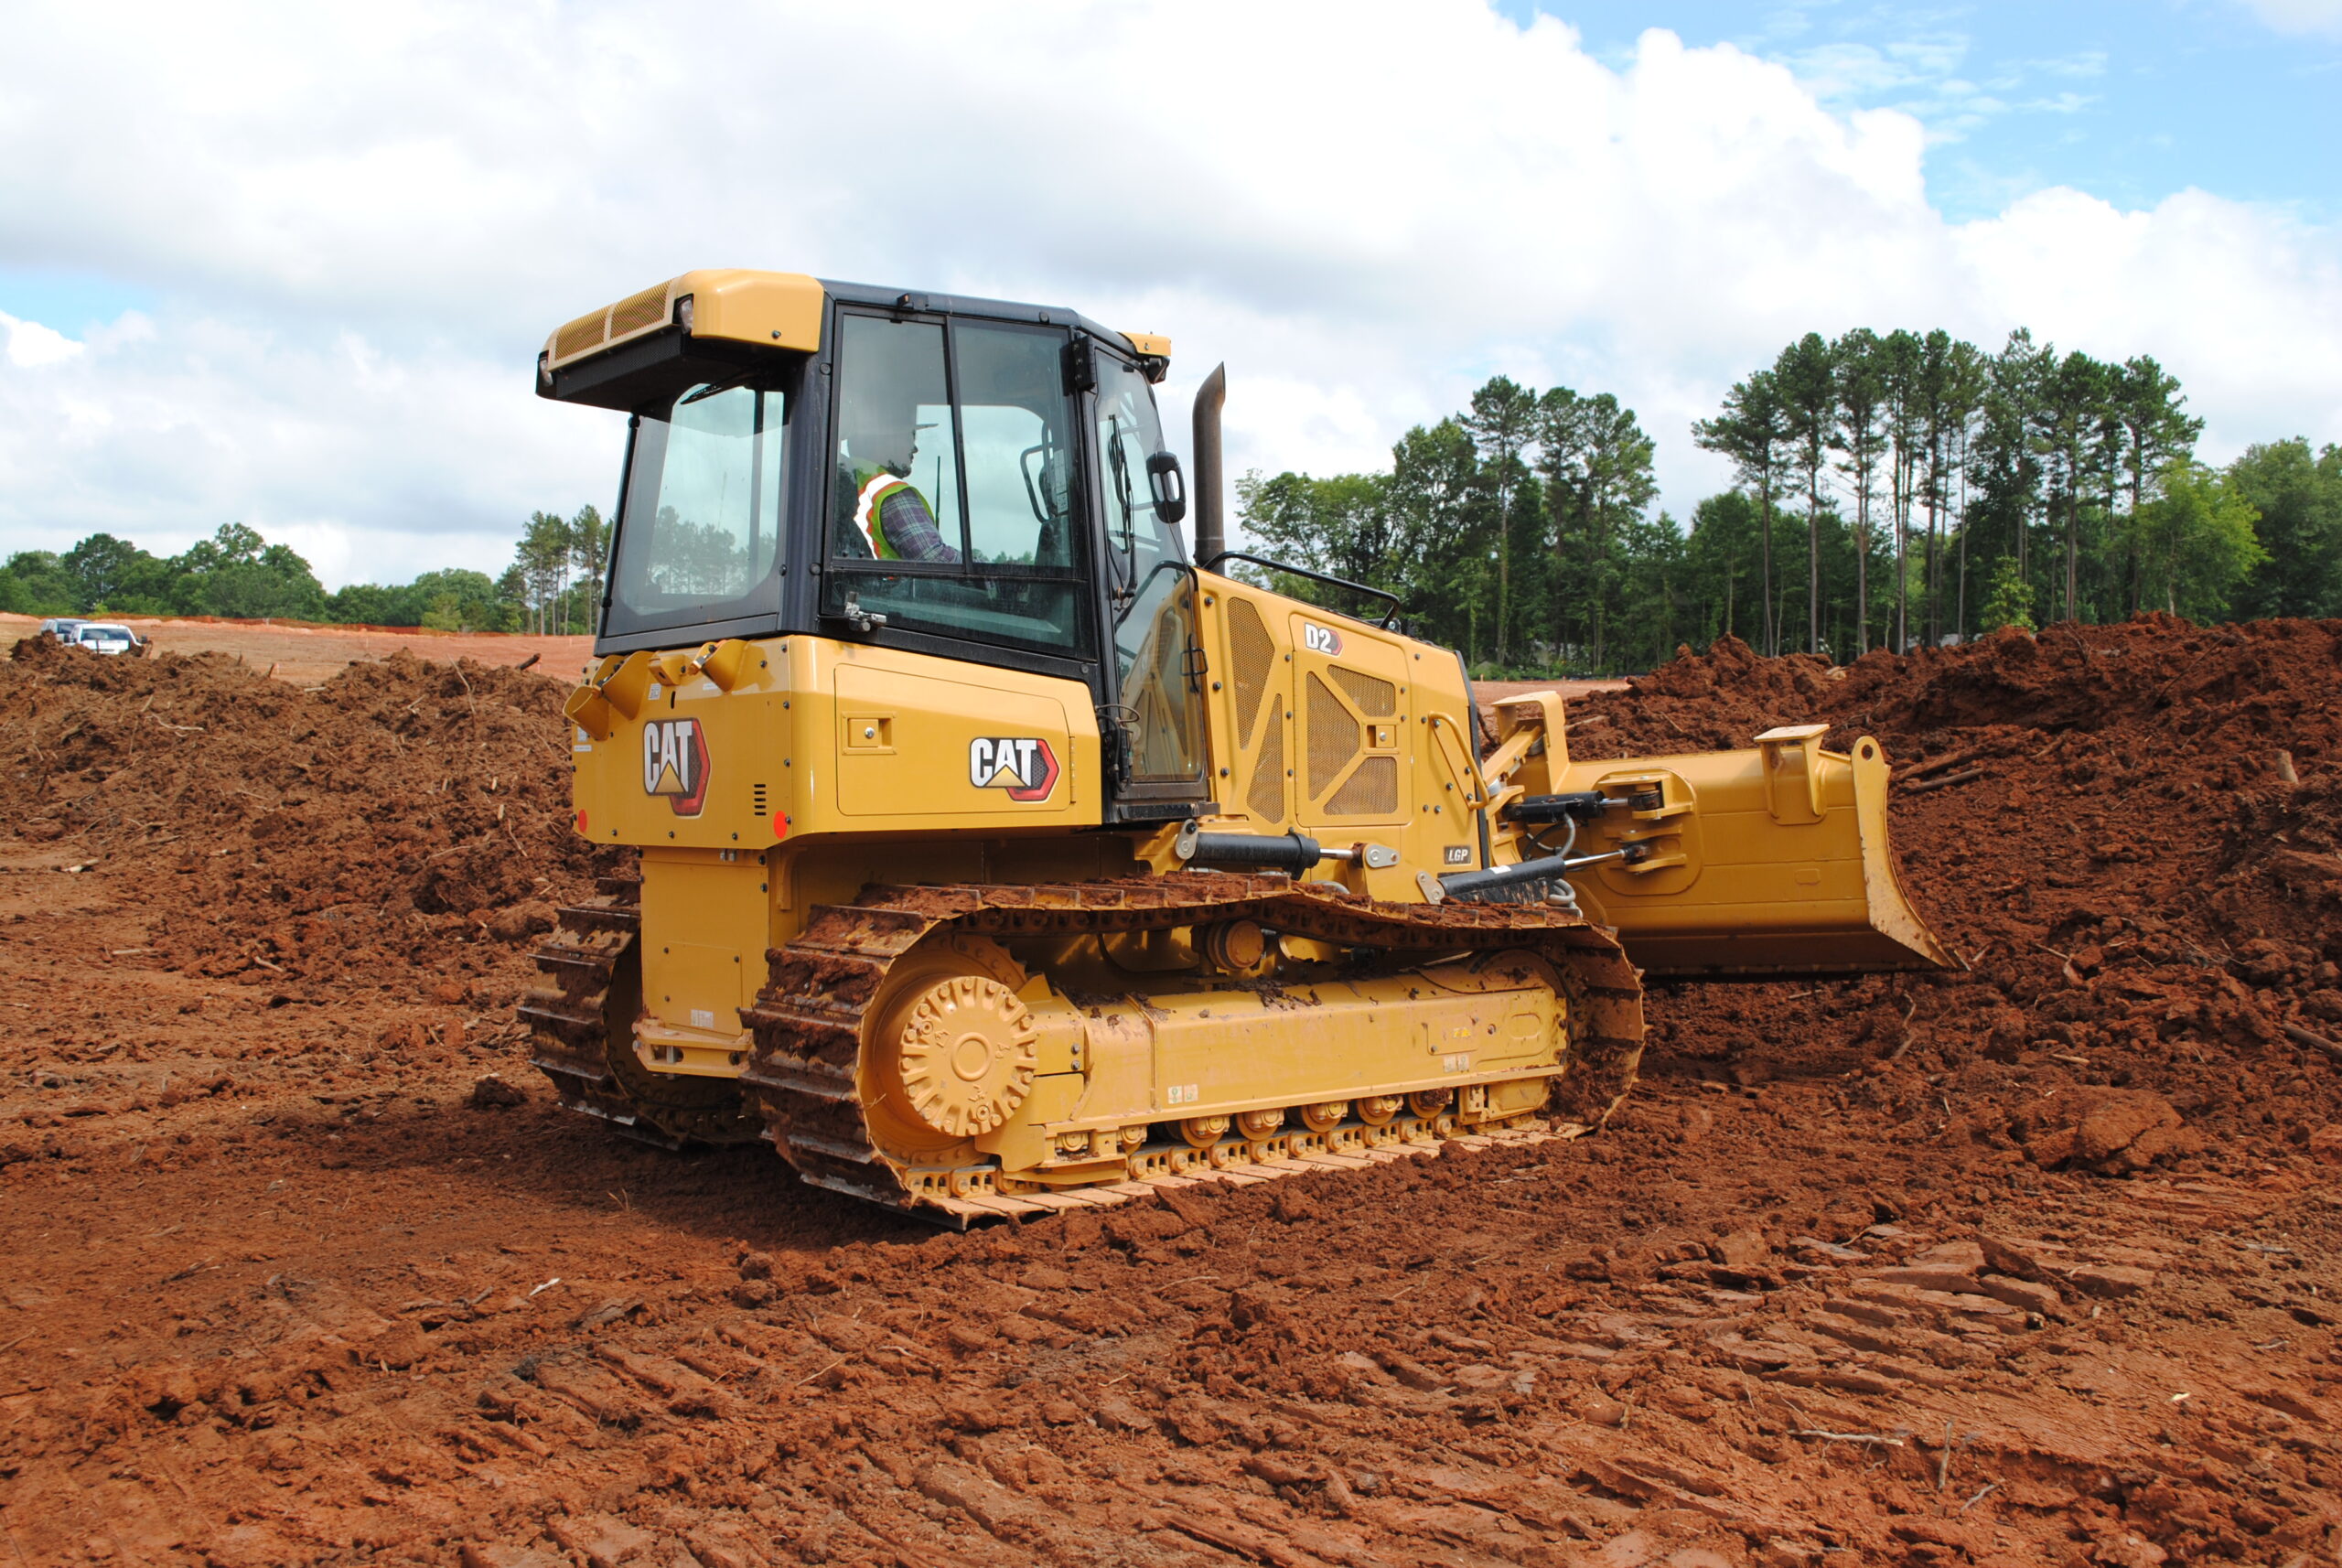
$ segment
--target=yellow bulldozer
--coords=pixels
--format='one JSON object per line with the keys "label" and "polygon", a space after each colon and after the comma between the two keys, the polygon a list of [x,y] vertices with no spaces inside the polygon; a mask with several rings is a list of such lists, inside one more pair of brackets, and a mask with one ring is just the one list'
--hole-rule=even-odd
{"label": "yellow bulldozer", "polygon": [[578,834],[639,851],[639,871],[571,909],[536,959],[547,981],[522,1004],[537,1062],[569,1106],[666,1146],[767,1139],[804,1181],[951,1224],[1113,1202],[1168,1181],[1252,1180],[1397,1157],[1425,1143],[1565,1137],[1598,1127],[1632,1084],[1643,1036],[1641,977],[1774,977],[1942,967],[1950,961],[1900,891],[1885,833],[1886,761],[1873,738],[1826,752],[1820,724],[1769,729],[1742,751],[1574,762],[1560,698],[1547,692],[1500,702],[1485,727],[1458,654],[1395,630],[1377,592],[1228,548],[1222,519],[1218,370],[1194,403],[1192,552],[1183,535],[1191,490],[1155,409],[1171,345],[1064,310],[736,269],[691,272],[560,326],[536,366],[541,396],[625,413],[628,436],[594,664],[566,701]]}

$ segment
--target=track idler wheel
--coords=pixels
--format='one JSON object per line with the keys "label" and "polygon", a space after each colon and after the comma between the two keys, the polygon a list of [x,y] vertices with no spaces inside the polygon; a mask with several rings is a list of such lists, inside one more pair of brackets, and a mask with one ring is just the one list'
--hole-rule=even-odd
{"label": "track idler wheel", "polygon": [[1026,979],[1021,968],[991,940],[960,936],[911,954],[888,977],[885,993],[874,1005],[861,1051],[860,1092],[869,1132],[876,1147],[907,1163],[954,1163],[973,1158],[972,1140],[1006,1123],[1030,1092],[1039,1063],[1037,1024],[1018,993]]}
{"label": "track idler wheel", "polygon": [[904,1099],[923,1124],[955,1140],[977,1136],[1003,1125],[1029,1091],[1037,1065],[1037,1029],[1030,1011],[1015,993],[995,980],[975,975],[960,975],[939,981],[904,1000],[880,1030]]}

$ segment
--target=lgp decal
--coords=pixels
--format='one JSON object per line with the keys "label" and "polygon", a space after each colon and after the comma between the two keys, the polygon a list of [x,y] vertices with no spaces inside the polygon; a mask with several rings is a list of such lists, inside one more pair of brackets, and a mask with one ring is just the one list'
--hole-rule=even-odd
{"label": "lgp decal", "polygon": [[975,788],[1004,789],[1010,799],[1023,803],[1048,800],[1059,775],[1061,766],[1047,740],[1037,737],[977,738],[971,741],[969,757],[969,779]]}
{"label": "lgp decal", "polygon": [[681,718],[650,722],[643,729],[642,779],[646,794],[666,797],[675,815],[688,817],[698,816],[704,808],[712,771],[701,726],[695,718]]}
{"label": "lgp decal", "polygon": [[1342,639],[1336,630],[1305,621],[1300,622],[1304,647],[1306,651],[1329,657],[1338,656],[1342,650]]}

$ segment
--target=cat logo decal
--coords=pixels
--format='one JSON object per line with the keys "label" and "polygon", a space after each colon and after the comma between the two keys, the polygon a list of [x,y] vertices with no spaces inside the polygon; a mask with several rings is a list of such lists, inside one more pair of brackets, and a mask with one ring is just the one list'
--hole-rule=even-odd
{"label": "cat logo decal", "polygon": [[1060,774],[1060,764],[1047,740],[1037,737],[978,737],[970,742],[969,778],[973,788],[1004,789],[1012,800],[1029,802],[1047,800],[1051,795]]}
{"label": "cat logo decal", "polygon": [[712,771],[701,725],[695,718],[679,718],[650,722],[643,729],[642,779],[646,794],[665,797],[676,816],[696,817],[704,809]]}

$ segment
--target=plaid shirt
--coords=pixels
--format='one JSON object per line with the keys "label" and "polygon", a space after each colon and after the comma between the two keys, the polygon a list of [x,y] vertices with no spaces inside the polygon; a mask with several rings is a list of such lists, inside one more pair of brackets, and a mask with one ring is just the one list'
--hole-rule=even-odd
{"label": "plaid shirt", "polygon": [[857,517],[870,535],[875,553],[902,560],[954,563],[962,559],[958,549],[944,540],[924,499],[911,484],[884,470],[872,470],[864,478]]}

